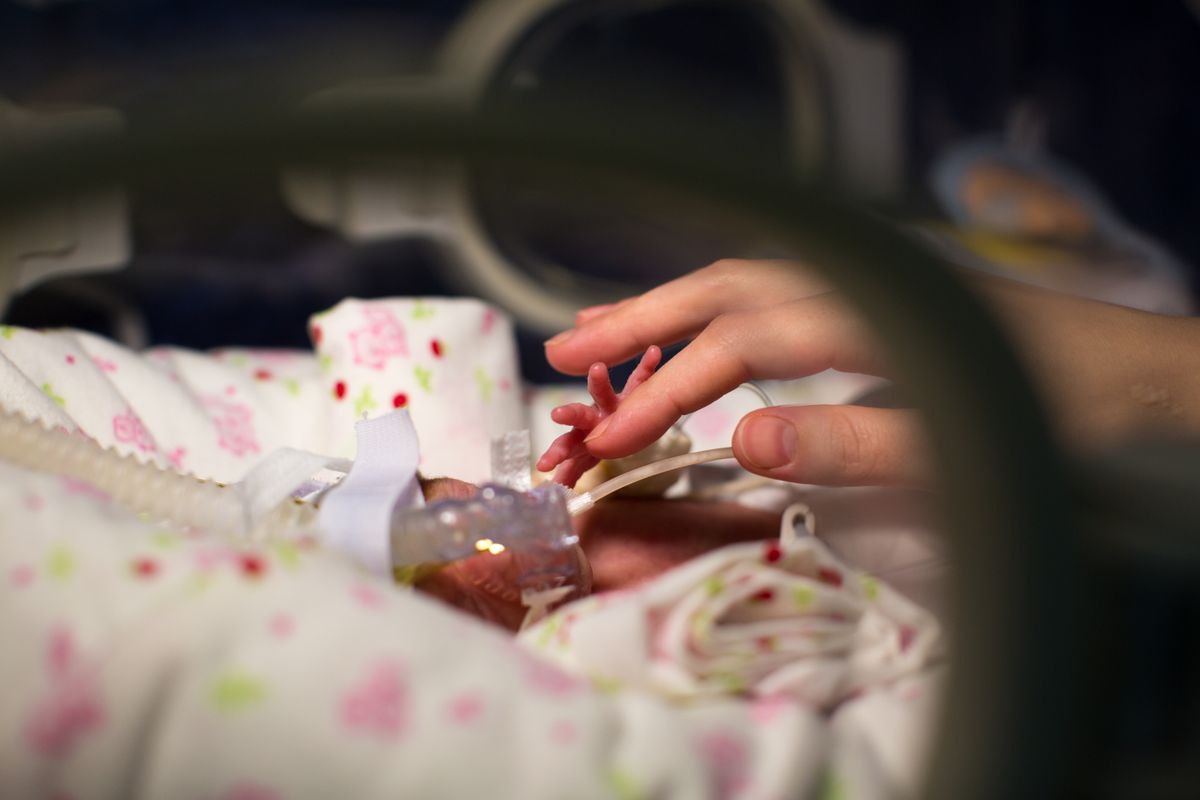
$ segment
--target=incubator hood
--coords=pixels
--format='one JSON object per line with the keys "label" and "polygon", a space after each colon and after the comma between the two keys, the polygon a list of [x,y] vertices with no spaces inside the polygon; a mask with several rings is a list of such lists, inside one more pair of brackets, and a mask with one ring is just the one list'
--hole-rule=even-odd
{"label": "incubator hood", "polygon": [[[352,241],[411,239],[431,241],[445,258],[451,278],[464,293],[476,294],[510,311],[527,329],[548,335],[566,326],[579,306],[632,293],[641,287],[577,275],[555,263],[539,263],[536,275],[523,267],[499,241],[483,215],[478,189],[466,168],[439,160],[375,160],[350,166],[318,170],[294,167],[281,172],[281,192],[293,212],[306,221],[334,229]],[[735,7],[757,26],[772,50],[783,89],[782,112],[791,168],[804,175],[826,170],[866,196],[884,197],[897,192],[903,176],[901,99],[905,93],[902,58],[893,41],[846,24],[816,1],[766,0]],[[535,88],[546,56],[574,30],[598,17],[640,14],[689,5],[685,0],[636,0],[603,4],[578,0],[489,0],[473,4],[442,40],[427,72],[398,78],[333,86],[312,96],[306,105],[315,108],[386,99],[432,101],[460,111],[484,108],[506,94]],[[123,192],[113,187],[44,209],[32,210],[0,231],[0,302],[46,279],[66,274],[119,268],[131,259],[130,223]],[[31,111],[0,104],[0,142],[16,133],[121,129],[123,117],[115,110]]]}
{"label": "incubator hood", "polygon": [[[118,269],[128,261],[131,249],[128,218],[124,193],[115,188],[94,189],[70,198],[19,209],[0,223],[0,314],[4,312],[9,297],[36,284],[62,275]],[[91,132],[119,131],[124,123],[121,114],[112,109],[84,108],[36,113],[7,102],[0,96],[0,146],[36,139],[51,139]]]}
{"label": "incubator hood", "polygon": [[[299,202],[307,216],[343,228],[343,199],[361,190],[344,167],[349,158],[394,165],[396,157],[439,163],[458,156],[545,165],[587,183],[600,172],[672,187],[764,221],[778,236],[837,256],[837,271],[821,260],[813,261],[886,340],[908,397],[923,413],[944,482],[938,500],[954,557],[955,663],[925,796],[946,798],[1052,796],[1082,794],[1191,796],[1196,777],[1195,752],[1151,753],[1125,771],[1097,723],[1140,640],[1114,612],[1119,593],[1142,576],[1129,574],[1139,569],[1173,587],[1195,618],[1200,553],[1196,545],[1197,446],[1189,441],[1138,448],[1087,464],[1070,463],[1057,448],[1024,371],[986,311],[939,258],[902,231],[798,180],[794,172],[741,153],[719,153],[699,161],[652,142],[597,141],[563,119],[506,118],[495,113],[467,114],[472,96],[436,108],[384,92],[285,116],[227,108],[218,125],[211,116],[195,115],[196,125],[162,122],[120,137],[82,137],[72,148],[46,140],[0,152],[0,209],[7,213],[150,174],[182,182],[206,170],[231,175],[266,164],[282,169],[307,161],[314,181]],[[518,311],[528,310],[534,327],[555,325],[578,299],[561,295],[550,312],[534,312],[521,296],[481,282],[481,292]],[[395,222],[371,220],[371,224],[429,234],[423,216],[397,200]],[[55,230],[30,250],[54,250],[73,237]],[[367,188],[394,198],[393,185],[367,177]],[[552,4],[490,3],[482,8],[540,9]],[[494,74],[483,54],[497,52],[483,47],[479,77]]]}
{"label": "incubator hood", "polygon": [[[345,170],[289,170],[283,180],[284,195],[292,209],[307,221],[336,229],[353,240],[405,237],[430,238],[444,255],[463,290],[475,293],[511,311],[529,329],[548,335],[569,325],[577,307],[634,293],[641,287],[580,277],[553,263],[540,263],[537,275],[520,266],[498,241],[486,221],[469,170],[442,161],[368,163]],[[889,39],[855,29],[828,12],[820,3],[774,0],[737,6],[761,27],[763,39],[773,44],[784,91],[782,102],[791,167],[803,175],[830,168],[839,179],[867,196],[883,197],[898,191],[903,174],[901,101],[904,81],[900,51]],[[312,98],[313,107],[332,107],[357,100],[436,98],[449,107],[465,110],[484,108],[511,92],[520,95],[536,91],[546,55],[588,19],[688,5],[677,0],[639,0],[604,4],[574,0],[504,0],[476,4],[445,40],[429,75],[335,87]]]}

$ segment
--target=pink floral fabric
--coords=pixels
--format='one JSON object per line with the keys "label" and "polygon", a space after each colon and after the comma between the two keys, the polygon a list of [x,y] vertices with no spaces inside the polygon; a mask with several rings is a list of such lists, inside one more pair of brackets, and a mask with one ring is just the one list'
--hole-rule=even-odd
{"label": "pink floral fabric", "polygon": [[221,531],[174,530],[135,517],[96,492],[0,464],[0,577],[0,675],[0,797],[120,797],[136,785],[140,796],[257,800],[353,797],[692,797],[787,798],[813,793],[830,740],[827,722],[800,704],[782,699],[768,716],[753,704],[729,699],[701,706],[677,706],[653,694],[614,685],[599,674],[565,670],[496,629],[410,591],[361,575],[305,538],[254,544],[229,539]]}
{"label": "pink floral fabric", "polygon": [[353,422],[403,408],[407,408],[422,442],[421,469],[427,475],[448,475],[478,483],[490,478],[490,442],[493,437],[527,426],[519,382],[513,331],[508,317],[475,300],[400,298],[368,301],[349,299],[310,319],[310,330],[330,407],[331,428],[339,432],[326,452],[341,457],[354,456]]}
{"label": "pink floral fabric", "polygon": [[328,398],[318,390],[319,369],[313,354],[247,350],[227,350],[204,354],[167,347],[138,354],[94,335],[76,331],[38,331],[9,327],[0,339],[0,405],[51,425],[81,430],[101,444],[178,471],[227,482],[239,481],[265,454],[284,445],[320,452],[327,439]]}
{"label": "pink floral fabric", "polygon": [[635,591],[585,598],[558,611],[522,634],[524,640],[571,672],[585,671],[613,682],[687,700],[737,693],[773,699],[788,698],[826,712],[868,691],[920,673],[942,660],[942,632],[936,618],[877,578],[848,566],[812,535],[796,535],[790,528],[792,516],[784,515],[784,535],[776,542],[730,545],[686,563]]}
{"label": "pink floral fabric", "polygon": [[[136,787],[139,796],[269,800],[334,797],[714,797],[877,796],[883,786],[917,792],[926,709],[938,691],[916,664],[932,652],[920,618],[906,628],[882,583],[869,591],[860,576],[817,548],[789,551],[786,563],[765,563],[763,551],[726,554],[690,577],[674,574],[644,593],[595,598],[568,607],[518,641],[439,604],[358,573],[305,538],[248,543],[219,530],[178,530],[134,517],[91,484],[23,471],[0,464],[0,676],[0,797],[119,797]],[[170,468],[232,484],[278,446],[352,457],[354,421],[400,407],[409,408],[425,447],[423,471],[477,480],[488,477],[490,437],[526,425],[510,322],[477,301],[347,301],[310,322],[315,354],[235,349],[203,354],[168,347],[140,355],[87,333],[0,328],[0,402],[5,408]],[[797,585],[813,589],[815,600],[800,628],[833,634],[807,658],[800,651],[813,642],[753,627],[778,622]],[[883,643],[866,669],[832,666],[845,640]],[[891,665],[888,680],[870,681],[880,663]],[[775,670],[748,670],[746,656]],[[905,767],[880,776],[880,763]]]}
{"label": "pink floral fabric", "polygon": [[394,311],[388,308],[367,307],[362,310],[362,325],[349,331],[348,336],[353,363],[377,370],[383,370],[392,358],[407,358],[409,354],[404,327],[397,317]]}

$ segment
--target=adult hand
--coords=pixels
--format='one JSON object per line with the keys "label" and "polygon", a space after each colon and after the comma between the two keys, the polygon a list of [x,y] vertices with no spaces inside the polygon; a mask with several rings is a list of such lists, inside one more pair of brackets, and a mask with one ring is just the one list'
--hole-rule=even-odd
{"label": "adult hand", "polygon": [[[595,362],[619,363],[652,346],[692,340],[679,354],[636,389],[584,440],[591,454],[607,459],[628,455],[650,445],[684,414],[697,411],[749,379],[793,379],[829,369],[885,376],[886,366],[862,322],[833,293],[786,261],[722,261],[618,304],[580,311],[575,328],[548,341],[545,349],[551,365],[568,374],[584,374]],[[1063,430],[1072,441],[1100,442],[1142,426],[1163,426],[1200,431],[1200,331],[1196,320],[1159,316],[1099,302],[1082,300],[997,279],[974,276],[969,280],[1008,327]],[[928,464],[916,416],[907,410],[817,405],[776,407],[750,413],[738,425],[731,442],[740,464],[756,474],[797,482],[831,485],[920,485],[928,480]]]}
{"label": "adult hand", "polygon": [[[690,344],[633,392],[585,441],[596,457],[616,458],[638,451],[656,440],[681,416],[704,407],[748,380],[759,378],[787,379],[814,374],[827,369],[882,374],[883,366],[863,326],[823,284],[784,261],[722,261],[618,304],[580,312],[576,328],[548,341],[546,351],[551,365],[568,374],[583,374],[596,362],[618,363],[651,346],[692,339]],[[791,481],[834,485],[916,482],[922,471],[911,412],[846,406],[780,406],[748,414],[735,431],[733,446],[741,465],[759,474]]]}

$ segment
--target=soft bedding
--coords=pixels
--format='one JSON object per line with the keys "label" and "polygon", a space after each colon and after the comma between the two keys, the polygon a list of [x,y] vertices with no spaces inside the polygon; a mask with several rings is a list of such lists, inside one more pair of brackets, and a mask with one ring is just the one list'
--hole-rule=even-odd
{"label": "soft bedding", "polygon": [[[323,797],[891,797],[915,793],[937,696],[940,633],[932,616],[800,531],[779,554],[755,544],[729,547],[622,595],[606,595],[568,606],[520,639],[359,570],[306,537],[253,544],[219,531],[174,531],[135,517],[86,485],[0,465],[0,635],[0,795],[7,797],[145,797],[248,798]],[[168,348],[139,356],[88,334],[0,329],[0,399],[5,409],[86,433],[108,446],[206,477],[234,482],[277,446],[352,457],[354,420],[408,407],[422,439],[423,469],[477,481],[487,477],[490,437],[525,425],[509,323],[502,315],[474,301],[348,301],[313,320],[313,355],[229,350],[207,355]]]}

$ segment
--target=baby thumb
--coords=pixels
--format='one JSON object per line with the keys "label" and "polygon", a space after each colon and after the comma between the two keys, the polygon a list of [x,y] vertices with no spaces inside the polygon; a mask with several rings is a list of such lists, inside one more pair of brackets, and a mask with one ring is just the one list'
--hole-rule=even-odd
{"label": "baby thumb", "polygon": [[870,408],[857,406],[814,405],[810,406],[777,406],[746,414],[735,431],[732,444],[736,458],[744,468],[759,475],[799,483],[839,486],[876,485],[923,485],[927,479],[927,462],[916,419],[912,411]]}

